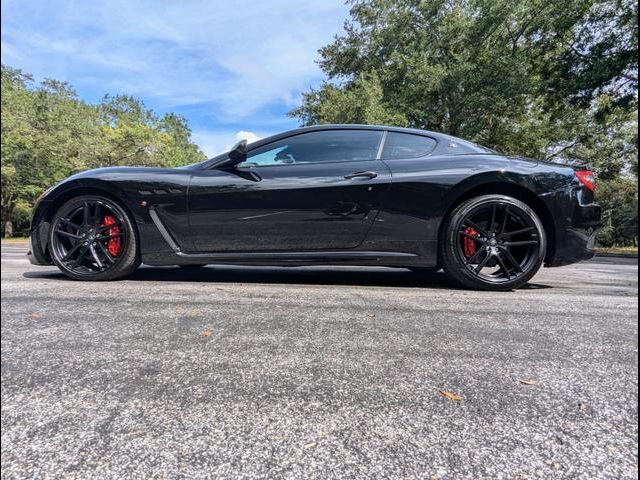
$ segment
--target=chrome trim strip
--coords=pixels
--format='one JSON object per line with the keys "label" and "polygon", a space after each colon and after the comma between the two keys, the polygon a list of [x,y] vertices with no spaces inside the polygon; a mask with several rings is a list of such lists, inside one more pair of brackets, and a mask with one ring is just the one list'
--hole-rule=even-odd
{"label": "chrome trim strip", "polygon": [[388,132],[387,130],[384,130],[383,133],[379,146],[376,156],[376,160],[380,160]]}
{"label": "chrome trim strip", "polygon": [[180,255],[181,254],[181,250],[179,246],[172,237],[171,235],[162,222],[157,213],[155,208],[153,206],[149,208],[149,214],[153,222],[157,228],[164,239],[175,252]]}

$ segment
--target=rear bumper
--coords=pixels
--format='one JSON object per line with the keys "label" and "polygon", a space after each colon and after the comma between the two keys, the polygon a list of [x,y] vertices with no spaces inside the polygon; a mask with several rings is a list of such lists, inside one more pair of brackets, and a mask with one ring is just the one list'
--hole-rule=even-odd
{"label": "rear bumper", "polygon": [[597,203],[582,204],[580,195],[578,193],[574,208],[569,211],[565,221],[556,231],[555,250],[551,258],[547,258],[546,267],[552,267],[563,266],[590,259],[595,256],[595,251],[597,232],[601,225],[602,208]]}

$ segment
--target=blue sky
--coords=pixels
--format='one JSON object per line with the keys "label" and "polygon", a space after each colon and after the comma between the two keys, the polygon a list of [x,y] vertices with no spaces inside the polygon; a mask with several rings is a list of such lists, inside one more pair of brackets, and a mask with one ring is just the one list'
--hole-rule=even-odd
{"label": "blue sky", "polygon": [[286,117],[286,112],[299,104],[301,92],[319,84],[324,76],[315,62],[318,58],[317,50],[341,31],[349,9],[341,0],[246,0],[142,1],[124,0],[92,1],[2,0],[2,63],[31,72],[38,79],[49,77],[70,82],[84,100],[96,102],[106,93],[127,93],[136,96],[158,113],[173,111],[186,116],[193,131],[194,139],[208,155],[218,154],[241,137],[261,137],[297,126],[297,120]]}

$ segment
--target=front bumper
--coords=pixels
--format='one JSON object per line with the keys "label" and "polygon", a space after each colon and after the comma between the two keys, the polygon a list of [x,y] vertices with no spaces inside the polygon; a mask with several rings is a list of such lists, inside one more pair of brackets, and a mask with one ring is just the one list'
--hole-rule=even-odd
{"label": "front bumper", "polygon": [[27,257],[31,264],[43,266],[53,264],[47,252],[46,245],[47,247],[47,234],[49,230],[49,222],[42,222],[36,227],[32,228],[30,236],[30,248],[27,254]]}

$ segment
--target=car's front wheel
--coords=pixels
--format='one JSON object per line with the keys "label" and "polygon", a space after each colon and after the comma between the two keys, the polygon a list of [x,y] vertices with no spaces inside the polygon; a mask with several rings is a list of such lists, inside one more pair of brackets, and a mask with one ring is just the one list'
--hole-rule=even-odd
{"label": "car's front wheel", "polygon": [[510,290],[523,286],[537,273],[543,263],[546,251],[546,237],[543,225],[535,211],[526,204],[514,198],[502,195],[485,195],[465,201],[454,210],[444,226],[440,240],[440,255],[444,271],[456,281],[465,287],[484,290]]}
{"label": "car's front wheel", "polygon": [[93,195],[74,197],[62,205],[54,215],[51,224],[49,242],[51,257],[60,270],[73,279],[97,281],[102,280],[113,280],[125,277],[138,267],[140,262],[138,243],[133,224],[126,211],[117,203],[109,198]]}

